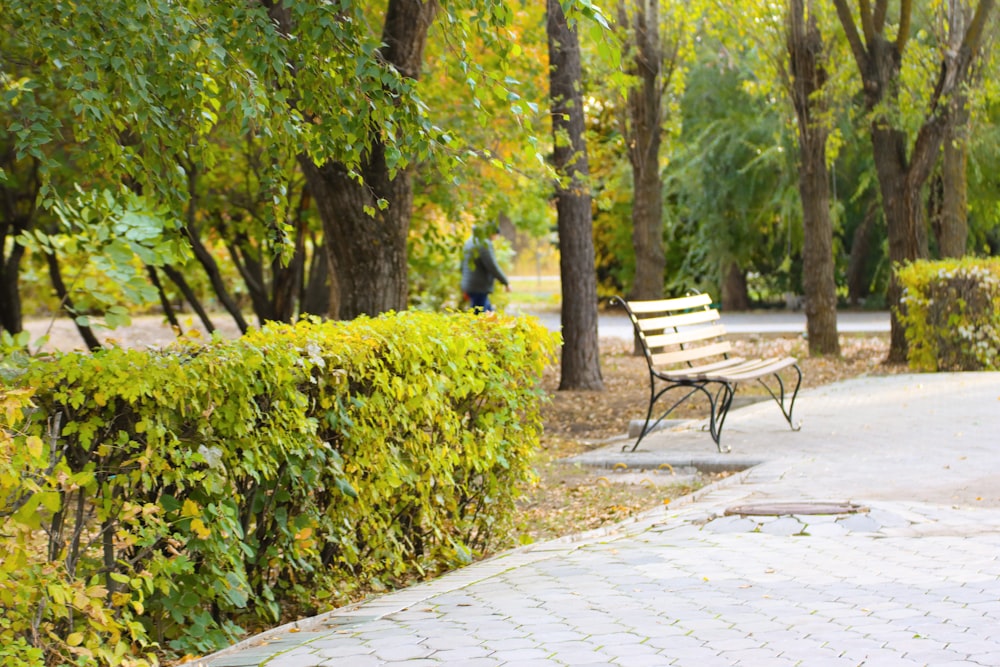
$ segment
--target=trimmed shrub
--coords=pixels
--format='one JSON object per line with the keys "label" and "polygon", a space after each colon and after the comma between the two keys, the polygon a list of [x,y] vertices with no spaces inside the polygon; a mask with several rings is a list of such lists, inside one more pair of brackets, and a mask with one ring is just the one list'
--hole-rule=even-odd
{"label": "trimmed shrub", "polygon": [[897,273],[903,289],[902,310],[899,314],[909,345],[908,360],[911,368],[924,371],[1000,370],[1000,259],[963,258],[959,260],[925,261],[915,262],[901,268]]}
{"label": "trimmed shrub", "polygon": [[107,349],[91,354],[70,354],[32,364],[20,381],[3,392],[0,456],[0,645],[44,650],[50,664],[150,664],[162,657],[205,653],[230,644],[248,631],[337,606],[358,596],[463,565],[501,539],[513,525],[515,497],[532,475],[530,459],[541,432],[539,376],[554,346],[553,336],[533,319],[407,312],[353,321],[270,325],[236,340],[183,341],[162,350]]}

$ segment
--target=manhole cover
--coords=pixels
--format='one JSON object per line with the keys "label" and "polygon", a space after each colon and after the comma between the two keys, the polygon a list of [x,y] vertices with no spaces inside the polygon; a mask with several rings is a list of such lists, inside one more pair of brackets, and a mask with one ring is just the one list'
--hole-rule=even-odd
{"label": "manhole cover", "polygon": [[867,507],[851,503],[825,502],[774,502],[734,506],[725,510],[725,515],[758,516],[805,515],[829,515],[862,513],[870,511]]}

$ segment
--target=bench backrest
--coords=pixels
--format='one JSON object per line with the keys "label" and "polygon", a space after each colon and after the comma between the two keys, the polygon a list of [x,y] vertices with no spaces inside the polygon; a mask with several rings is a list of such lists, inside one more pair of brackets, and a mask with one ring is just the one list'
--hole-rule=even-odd
{"label": "bench backrest", "polygon": [[725,357],[731,350],[731,344],[722,338],[726,332],[721,322],[718,310],[713,308],[710,296],[706,294],[698,294],[679,298],[647,301],[631,301],[617,300],[624,304],[642,345],[651,369],[664,370],[681,367],[694,367],[709,363],[715,358]]}

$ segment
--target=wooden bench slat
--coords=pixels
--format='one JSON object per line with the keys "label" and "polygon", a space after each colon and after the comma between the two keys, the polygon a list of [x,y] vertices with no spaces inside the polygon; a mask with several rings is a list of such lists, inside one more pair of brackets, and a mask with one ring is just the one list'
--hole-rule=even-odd
{"label": "wooden bench slat", "polygon": [[773,374],[783,369],[794,365],[797,361],[793,358],[785,358],[781,359],[773,359],[765,360],[760,364],[745,368],[735,368],[720,375],[720,378],[730,382],[736,382],[755,379]]}
{"label": "wooden bench slat", "polygon": [[728,353],[731,349],[731,344],[727,341],[672,352],[653,354],[652,358],[655,366],[668,366],[713,356],[716,356]]}
{"label": "wooden bench slat", "polygon": [[748,361],[739,357],[731,357],[717,362],[698,366],[688,367],[679,367],[658,371],[660,377],[672,381],[703,380],[709,374],[718,372],[722,372],[726,369],[738,366]]}
{"label": "wooden bench slat", "polygon": [[694,328],[693,329],[681,332],[673,332],[646,336],[647,345],[652,349],[675,345],[685,344],[703,340],[708,340],[721,337],[725,334],[725,328],[719,324],[714,325]]}
{"label": "wooden bench slat", "polygon": [[710,296],[706,294],[691,295],[691,296],[660,300],[640,301],[629,302],[629,306],[636,315],[654,313],[659,313],[690,309],[707,306],[712,303]]}
{"label": "wooden bench slat", "polygon": [[666,316],[646,318],[638,320],[640,328],[643,332],[656,331],[661,331],[678,327],[710,323],[719,319],[719,314],[717,310],[711,309]]}

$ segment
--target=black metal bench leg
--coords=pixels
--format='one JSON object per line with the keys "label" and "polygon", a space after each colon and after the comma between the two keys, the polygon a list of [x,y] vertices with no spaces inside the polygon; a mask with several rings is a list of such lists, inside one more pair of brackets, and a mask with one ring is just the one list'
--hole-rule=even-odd
{"label": "black metal bench leg", "polygon": [[801,427],[794,424],[792,415],[796,398],[800,389],[803,375],[798,365],[791,366],[796,372],[797,376],[795,386],[792,392],[786,409],[785,399],[786,395],[784,383],[781,377],[777,372],[774,375],[780,391],[776,394],[761,378],[759,381],[765,388],[781,410],[784,417],[793,431],[798,431]]}
{"label": "black metal bench leg", "polygon": [[[655,389],[656,382],[654,378],[651,382],[651,392],[650,401],[643,427],[638,437],[631,447],[627,444],[622,447],[623,452],[629,451],[634,452],[642,440],[655,429],[657,425],[661,422],[680,405],[697,392],[700,391],[706,395],[713,406],[713,414],[716,400],[708,390],[701,384],[691,384],[683,383],[669,384],[656,393]],[[679,388],[687,390],[685,394],[666,409],[656,420],[652,420],[653,411],[656,404],[663,395],[672,390]]]}
{"label": "black metal bench leg", "polygon": [[634,452],[644,437],[655,427],[656,423],[650,424],[650,420],[652,416],[654,404],[659,396],[655,392],[655,379],[651,378],[650,389],[650,400],[645,420],[640,434],[630,450],[627,444],[623,446],[622,451],[629,451]]}
{"label": "black metal bench leg", "polygon": [[721,445],[721,434],[724,423],[732,404],[733,398],[735,394],[735,388],[727,383],[721,383],[720,388],[714,397],[709,393],[710,407],[710,419],[709,428],[711,436],[717,447],[719,453],[730,453],[731,447]]}

